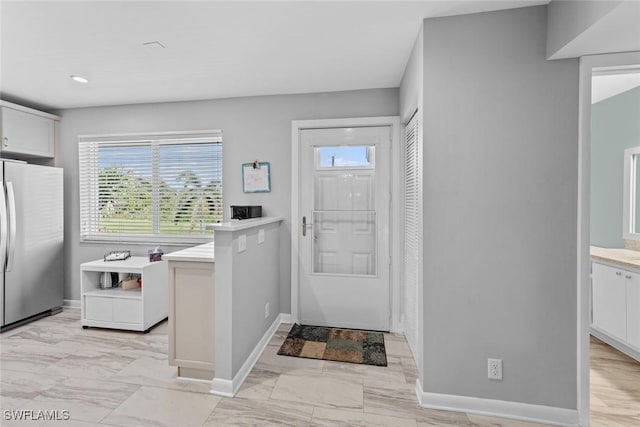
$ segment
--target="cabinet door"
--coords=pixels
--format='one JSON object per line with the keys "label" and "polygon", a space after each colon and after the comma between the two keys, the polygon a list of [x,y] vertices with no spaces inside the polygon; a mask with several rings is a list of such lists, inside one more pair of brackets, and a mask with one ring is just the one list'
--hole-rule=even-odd
{"label": "cabinet door", "polygon": [[215,318],[214,311],[215,302],[214,281],[214,265],[206,263],[169,262],[169,358],[170,365],[199,369],[214,369]]}
{"label": "cabinet door", "polygon": [[595,263],[592,263],[592,296],[593,318],[593,326],[625,342],[626,338],[627,321],[626,316],[626,295],[625,272],[622,270]]}
{"label": "cabinet door", "polygon": [[626,303],[627,325],[627,342],[631,345],[639,349],[640,349],[640,274],[630,273],[626,273]]}
{"label": "cabinet door", "polygon": [[142,324],[142,299],[129,299],[113,298],[113,322],[125,323]]}
{"label": "cabinet door", "polygon": [[54,120],[6,107],[2,107],[2,145],[1,149],[3,153],[21,154],[34,156],[49,157],[54,157],[54,141],[55,129]]}
{"label": "cabinet door", "polygon": [[87,296],[85,298],[85,313],[86,319],[91,320],[112,322],[113,318],[113,309],[112,298]]}

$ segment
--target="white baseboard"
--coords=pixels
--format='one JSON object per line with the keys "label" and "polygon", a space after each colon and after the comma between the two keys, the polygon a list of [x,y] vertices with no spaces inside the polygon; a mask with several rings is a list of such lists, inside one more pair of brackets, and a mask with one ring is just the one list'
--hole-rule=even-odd
{"label": "white baseboard", "polygon": [[551,425],[566,426],[578,426],[578,411],[576,410],[515,402],[435,393],[424,392],[420,380],[416,380],[416,392],[420,406],[424,408],[462,412],[487,416],[492,416]]}
{"label": "white baseboard", "polygon": [[230,380],[226,380],[218,378],[214,378],[211,384],[211,388],[210,393],[213,394],[226,397],[234,397],[235,393],[233,389],[233,381]]}
{"label": "white baseboard", "polygon": [[292,322],[292,315],[289,313],[280,313],[280,323],[291,324]]}
{"label": "white baseboard", "polygon": [[78,300],[64,299],[63,306],[63,308],[67,308],[80,309],[80,300]]}
{"label": "white baseboard", "polygon": [[211,384],[211,393],[217,395],[228,397],[233,397],[238,391],[256,363],[281,323],[290,323],[284,320],[290,320],[290,314],[285,314],[281,313],[276,318],[244,363],[232,380],[218,378],[214,378]]}
{"label": "white baseboard", "polygon": [[590,330],[590,334],[620,351],[623,353],[640,362],[640,353],[625,343],[592,326],[591,326]]}

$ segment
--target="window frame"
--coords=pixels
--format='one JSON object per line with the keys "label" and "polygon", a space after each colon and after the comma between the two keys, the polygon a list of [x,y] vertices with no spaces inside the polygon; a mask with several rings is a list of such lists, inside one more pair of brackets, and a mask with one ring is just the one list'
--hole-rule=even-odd
{"label": "window frame", "polygon": [[[140,233],[103,233],[90,230],[92,224],[86,224],[87,220],[86,216],[98,218],[99,214],[98,193],[97,195],[98,176],[90,171],[85,173],[84,168],[88,168],[94,171],[99,171],[97,166],[98,156],[83,153],[83,144],[97,144],[96,147],[109,145],[118,146],[146,145],[151,146],[156,156],[161,145],[169,145],[211,143],[220,145],[222,152],[220,163],[221,188],[222,187],[220,214],[224,215],[224,157],[223,134],[221,130],[204,130],[200,131],[127,133],[117,134],[83,135],[78,136],[78,170],[79,200],[78,204],[80,243],[110,243],[168,245],[184,246],[186,244],[195,244],[212,242],[214,234],[202,235],[146,234]],[[153,206],[152,227],[155,231],[159,225],[159,211],[156,210],[157,206]],[[152,164],[153,173],[151,179],[155,181],[159,172],[156,166]],[[86,203],[86,210],[87,214],[83,214]],[[91,191],[87,186],[95,188]],[[88,164],[83,166],[83,160]],[[83,179],[89,181],[83,184]]]}

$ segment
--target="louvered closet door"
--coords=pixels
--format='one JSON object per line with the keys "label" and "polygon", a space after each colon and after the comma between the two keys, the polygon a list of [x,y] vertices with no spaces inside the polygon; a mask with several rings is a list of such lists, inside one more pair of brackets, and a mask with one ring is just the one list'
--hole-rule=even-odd
{"label": "louvered closet door", "polygon": [[417,113],[405,127],[405,163],[404,186],[404,233],[403,264],[404,322],[405,336],[415,356],[417,354],[418,289],[419,275],[420,215],[420,178]]}

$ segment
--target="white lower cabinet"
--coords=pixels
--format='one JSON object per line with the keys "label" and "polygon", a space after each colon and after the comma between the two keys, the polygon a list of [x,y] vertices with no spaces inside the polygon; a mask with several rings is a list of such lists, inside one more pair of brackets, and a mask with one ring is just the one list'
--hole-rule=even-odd
{"label": "white lower cabinet", "polygon": [[626,317],[626,289],[625,274],[629,274],[628,272],[600,264],[593,263],[592,267],[593,299],[593,325],[602,330],[622,340],[626,339],[627,322]]}
{"label": "white lower cabinet", "polygon": [[[167,261],[149,262],[148,257],[132,257],[126,260],[106,262],[102,260],[92,261],[81,265],[81,323],[83,327],[98,327],[140,331],[146,331],[159,322],[167,318],[168,314],[168,294]],[[124,290],[120,288],[100,288],[100,278],[103,272],[137,275],[141,277],[142,287],[130,290]]]}
{"label": "white lower cabinet", "polygon": [[618,267],[592,262],[592,329],[596,330],[601,338],[613,338],[616,342],[608,342],[613,345],[618,343],[625,347],[631,348],[630,352],[623,348],[617,347],[635,357],[640,351],[640,274]]}

